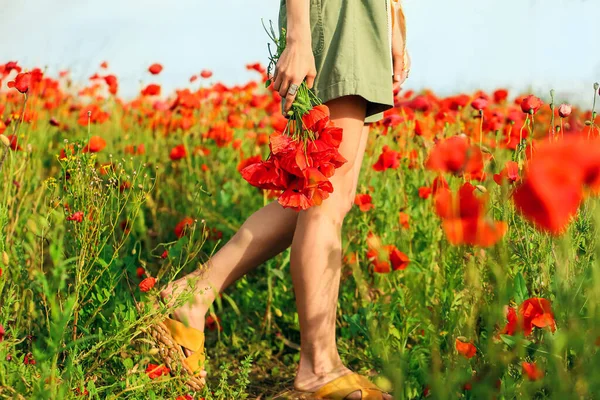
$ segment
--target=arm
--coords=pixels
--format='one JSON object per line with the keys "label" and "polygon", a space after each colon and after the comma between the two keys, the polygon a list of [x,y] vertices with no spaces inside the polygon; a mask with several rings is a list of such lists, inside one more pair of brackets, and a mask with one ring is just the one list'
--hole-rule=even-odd
{"label": "arm", "polygon": [[284,109],[287,113],[296,97],[287,93],[291,84],[295,84],[299,86],[306,77],[307,87],[312,88],[316,74],[316,70],[314,56],[312,52],[312,43],[310,21],[310,0],[287,0],[286,5],[287,12],[286,47],[280,57],[275,69],[273,89],[286,99]]}
{"label": "arm", "polygon": [[395,91],[407,78],[410,67],[410,58],[406,49],[406,22],[404,13],[401,4],[396,0],[394,0],[393,4],[392,20],[393,24],[392,37],[392,53],[394,68],[393,75],[394,87]]}

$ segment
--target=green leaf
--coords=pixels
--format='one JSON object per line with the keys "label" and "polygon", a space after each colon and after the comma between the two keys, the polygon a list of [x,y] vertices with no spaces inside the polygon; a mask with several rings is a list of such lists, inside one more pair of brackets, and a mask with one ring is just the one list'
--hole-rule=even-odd
{"label": "green leaf", "polygon": [[268,79],[265,83],[265,88],[268,88],[271,84],[272,83],[271,79]]}
{"label": "green leaf", "polygon": [[516,302],[521,303],[528,298],[529,298],[529,294],[527,288],[523,275],[519,272],[515,277],[514,282],[514,294]]}

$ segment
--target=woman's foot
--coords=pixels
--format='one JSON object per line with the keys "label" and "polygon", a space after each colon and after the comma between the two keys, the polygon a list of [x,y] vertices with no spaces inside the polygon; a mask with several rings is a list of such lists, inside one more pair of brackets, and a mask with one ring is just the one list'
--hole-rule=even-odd
{"label": "woman's foot", "polygon": [[[209,285],[199,281],[194,286],[198,289],[194,290],[195,294],[190,302],[185,303],[180,307],[174,310],[171,314],[171,318],[199,331],[204,332],[205,322],[205,316],[209,309],[210,305],[214,299]],[[189,290],[188,277],[183,278],[173,282],[161,291],[160,296],[167,305],[171,306],[184,291]],[[193,352],[183,348],[186,357],[192,356]],[[206,371],[202,371],[201,376],[206,377]]]}
{"label": "woman's foot", "polygon": [[[328,357],[323,356],[327,352],[318,352],[316,351],[312,353],[318,356],[314,357],[306,356],[301,356],[300,364],[294,384],[295,390],[306,392],[315,392],[333,380],[342,376],[353,373],[343,365],[336,350],[335,355]],[[344,399],[348,400],[364,400],[360,390],[350,394]],[[384,393],[383,398],[387,400],[393,400],[392,396]]]}

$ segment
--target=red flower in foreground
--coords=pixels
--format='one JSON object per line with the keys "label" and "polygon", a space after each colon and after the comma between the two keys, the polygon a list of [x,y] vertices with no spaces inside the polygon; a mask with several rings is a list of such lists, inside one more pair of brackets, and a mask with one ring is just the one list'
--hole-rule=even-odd
{"label": "red flower in foreground", "polygon": [[451,244],[456,245],[465,244],[486,247],[492,246],[496,243],[503,237],[507,230],[507,223],[500,221],[493,221],[486,218],[484,213],[486,206],[487,200],[486,196],[478,197],[473,192],[477,189],[472,185],[466,182],[455,195],[447,189],[440,189],[435,197],[436,212],[442,219],[442,226],[448,240]]}
{"label": "red flower in foreground", "polygon": [[371,195],[367,194],[357,194],[355,198],[355,199],[354,203],[359,206],[359,209],[363,212],[369,211],[370,210],[374,208],[374,206],[372,203],[372,199]]}
{"label": "red flower in foreground", "polygon": [[175,399],[178,400],[194,400],[192,396],[188,394],[180,396],[179,396]]}
{"label": "red flower in foreground", "polygon": [[543,371],[539,369],[535,363],[522,362],[522,367],[523,371],[529,380],[534,381],[541,379],[544,375]]}
{"label": "red flower in foreground", "polygon": [[531,334],[533,327],[544,328],[548,326],[553,333],[556,329],[556,324],[550,303],[547,299],[541,298],[530,298],[522,303],[518,310],[519,317],[522,320],[523,328],[525,335]]}
{"label": "red flower in foreground", "polygon": [[544,142],[537,146],[532,158],[529,162],[522,185],[516,189],[512,197],[517,210],[540,229],[556,235],[563,233],[584,199],[584,188],[589,187],[592,193],[597,193],[600,189],[600,139],[588,140],[577,135],[573,135],[556,142]]}
{"label": "red flower in foreground", "polygon": [[89,142],[83,149],[83,153],[89,152],[94,153],[98,152],[102,150],[106,147],[106,142],[102,137],[98,136],[91,136]]}
{"label": "red flower in foreground", "polygon": [[477,146],[471,145],[466,137],[460,136],[455,136],[438,142],[431,152],[425,164],[428,169],[441,172],[450,172],[459,176],[463,174],[481,175],[483,170],[483,159],[481,151]]}
{"label": "red flower in foreground", "polygon": [[171,160],[176,161],[184,158],[187,157],[187,151],[185,145],[181,144],[176,146],[171,150],[171,151],[169,156]]}
{"label": "red flower in foreground", "polygon": [[210,78],[213,74],[212,71],[208,70],[204,69],[206,70],[202,70],[200,74],[201,77],[206,79]]}
{"label": "red flower in foreground", "polygon": [[30,72],[26,72],[24,73],[20,73],[16,76],[14,81],[9,81],[7,85],[9,88],[13,88],[17,89],[20,93],[27,93],[29,89],[31,84],[32,76]]}
{"label": "red flower in foreground", "polygon": [[170,371],[170,369],[166,367],[166,366],[149,363],[146,369],[146,373],[150,379],[155,379],[160,377],[161,376],[165,375],[169,375]]}
{"label": "red flower in foreground", "polygon": [[153,277],[148,277],[141,281],[139,285],[140,291],[144,292],[148,292],[149,291],[154,287],[156,283],[156,279]]}
{"label": "red flower in foreground", "polygon": [[74,213],[66,218],[67,221],[74,221],[80,223],[84,220],[83,219],[84,214],[82,211],[78,211]]}
{"label": "red flower in foreground", "polygon": [[153,63],[148,69],[148,70],[151,74],[156,75],[160,73],[163,69],[163,67],[162,65],[158,63]]}
{"label": "red flower in foreground", "polygon": [[174,232],[177,237],[180,238],[184,235],[186,228],[193,225],[195,220],[190,217],[186,217],[180,221],[176,226],[174,229]]}
{"label": "red flower in foreground", "polygon": [[477,351],[476,347],[471,343],[469,342],[470,343],[463,342],[457,338],[455,343],[455,347],[458,352],[468,359],[472,358],[476,353]]}

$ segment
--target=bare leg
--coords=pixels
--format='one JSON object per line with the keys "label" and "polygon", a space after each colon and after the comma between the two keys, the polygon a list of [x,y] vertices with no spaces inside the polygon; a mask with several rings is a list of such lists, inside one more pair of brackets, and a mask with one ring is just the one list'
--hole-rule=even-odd
{"label": "bare leg", "polygon": [[[352,207],[357,180],[356,172],[361,166],[354,161],[362,161],[362,154],[366,140],[363,136],[363,132],[368,130],[364,126],[366,104],[363,98],[355,96],[347,96],[328,102],[332,119],[344,132],[340,152],[347,160],[353,160],[337,170],[331,180],[335,190],[322,205],[301,212],[297,222],[291,249],[291,271],[296,297],[301,333],[301,349],[299,370],[294,384],[298,390],[315,391],[331,380],[350,372],[342,363],[337,350],[336,341],[336,312],[342,262],[342,242],[341,237],[343,220]],[[358,391],[348,396],[348,399],[360,399],[362,395]]]}

